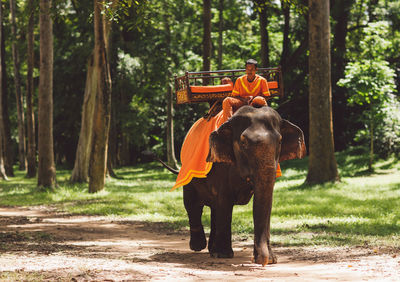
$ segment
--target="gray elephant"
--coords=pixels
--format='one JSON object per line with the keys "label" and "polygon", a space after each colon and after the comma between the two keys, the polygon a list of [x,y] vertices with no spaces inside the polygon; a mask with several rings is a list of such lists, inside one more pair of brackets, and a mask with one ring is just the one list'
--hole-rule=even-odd
{"label": "gray elephant", "polygon": [[208,246],[201,219],[204,205],[211,207],[211,230],[209,238],[208,247],[211,257],[228,258],[234,257],[231,242],[231,225],[233,205],[244,205],[248,203],[253,195],[254,245],[254,262],[264,265],[277,262],[276,256],[272,252],[270,244],[270,219],[274,187],[278,163],[286,160],[305,157],[306,152],[303,133],[300,128],[286,120],[282,119],[274,109],[267,107],[256,108],[249,106],[243,106],[228,121],[221,125],[219,129],[211,133],[209,140],[210,147],[207,161],[214,163],[206,178],[195,178],[183,188],[184,204],[188,214],[190,227],[190,248],[195,251],[199,251]]}

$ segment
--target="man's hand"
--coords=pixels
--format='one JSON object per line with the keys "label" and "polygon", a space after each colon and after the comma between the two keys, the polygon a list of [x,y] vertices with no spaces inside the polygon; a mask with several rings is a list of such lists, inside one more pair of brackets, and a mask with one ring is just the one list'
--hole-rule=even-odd
{"label": "man's hand", "polygon": [[248,96],[244,97],[238,96],[232,96],[235,98],[240,100],[246,104],[251,104],[249,103],[253,100],[253,96]]}

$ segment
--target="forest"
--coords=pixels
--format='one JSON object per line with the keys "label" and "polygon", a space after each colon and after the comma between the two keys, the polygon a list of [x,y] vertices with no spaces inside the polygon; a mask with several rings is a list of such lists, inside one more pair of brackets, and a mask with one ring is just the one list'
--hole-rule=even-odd
{"label": "forest", "polygon": [[[174,94],[174,76],[189,71],[241,69],[248,58],[255,58],[261,67],[281,67],[284,81],[284,98],[271,100],[270,105],[283,117],[294,122],[303,129],[307,146],[309,142],[309,53],[308,1],[304,0],[221,0],[105,1],[100,3],[97,10],[93,8],[93,1],[38,1],[2,0],[0,17],[1,25],[1,124],[1,163],[4,167],[3,177],[13,177],[13,169],[27,170],[29,176],[34,178],[40,151],[38,139],[46,128],[38,126],[41,89],[45,89],[52,98],[52,105],[42,112],[52,115],[51,136],[49,140],[56,167],[71,170],[75,167],[80,136],[88,133],[90,126],[82,126],[86,92],[90,92],[93,70],[96,60],[96,31],[96,20],[104,23],[101,28],[107,29],[106,44],[109,73],[103,86],[108,89],[111,101],[105,111],[106,115],[98,118],[109,118],[108,139],[108,169],[129,166],[149,161],[141,152],[152,149],[164,160],[171,154],[167,151],[168,111],[169,97]],[[400,51],[400,2],[395,0],[330,0],[330,63],[334,148],[337,153],[357,144],[381,159],[400,152]],[[190,126],[207,112],[208,104],[173,105],[173,147],[178,160],[181,145]],[[52,69],[46,71],[44,59],[52,51]],[[45,15],[53,30],[41,31],[46,25]],[[41,49],[46,41],[49,49]]]}

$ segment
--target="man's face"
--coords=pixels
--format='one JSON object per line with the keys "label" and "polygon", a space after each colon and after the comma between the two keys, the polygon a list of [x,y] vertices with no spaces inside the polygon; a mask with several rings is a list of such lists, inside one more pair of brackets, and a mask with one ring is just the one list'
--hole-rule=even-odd
{"label": "man's face", "polygon": [[257,69],[255,65],[251,64],[247,64],[246,67],[245,72],[246,70],[246,75],[247,75],[249,80],[253,80],[255,76]]}

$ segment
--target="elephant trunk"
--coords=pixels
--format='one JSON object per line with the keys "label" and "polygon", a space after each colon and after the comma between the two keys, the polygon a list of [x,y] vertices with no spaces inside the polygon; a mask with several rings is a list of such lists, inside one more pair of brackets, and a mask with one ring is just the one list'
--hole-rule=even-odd
{"label": "elephant trunk", "polygon": [[264,172],[264,175],[257,177],[257,181],[255,182],[255,186],[253,204],[254,237],[254,261],[259,264],[265,265],[269,263],[276,263],[276,260],[271,251],[270,244],[270,220],[273,197],[273,190],[275,182],[275,169]]}

